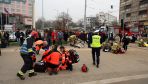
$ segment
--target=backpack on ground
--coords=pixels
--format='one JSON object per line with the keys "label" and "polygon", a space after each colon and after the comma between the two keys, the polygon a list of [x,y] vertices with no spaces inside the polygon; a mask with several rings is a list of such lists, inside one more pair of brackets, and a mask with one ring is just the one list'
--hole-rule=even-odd
{"label": "backpack on ground", "polygon": [[71,62],[73,63],[78,63],[80,61],[78,53],[77,54],[76,50],[71,49],[70,51],[69,49],[69,55],[70,53],[69,60],[73,61]]}
{"label": "backpack on ground", "polygon": [[88,72],[88,66],[87,68],[86,64],[83,64],[82,68],[81,66],[81,71],[84,72]]}
{"label": "backpack on ground", "polygon": [[42,73],[46,72],[47,67],[45,62],[41,61],[37,62],[36,62],[34,66],[34,71],[37,72],[42,72]]}

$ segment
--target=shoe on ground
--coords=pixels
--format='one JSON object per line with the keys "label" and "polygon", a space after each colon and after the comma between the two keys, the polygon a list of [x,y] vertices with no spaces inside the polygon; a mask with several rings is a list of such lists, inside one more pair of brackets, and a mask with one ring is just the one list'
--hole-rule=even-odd
{"label": "shoe on ground", "polygon": [[29,73],[29,77],[32,77],[37,75],[37,73],[33,72],[34,73]]}
{"label": "shoe on ground", "polygon": [[97,68],[99,68],[99,65],[96,65]]}
{"label": "shoe on ground", "polygon": [[50,72],[49,75],[53,75],[53,72]]}
{"label": "shoe on ground", "polygon": [[18,72],[17,74],[17,78],[18,76],[21,80],[25,80],[25,77],[24,76],[19,74]]}
{"label": "shoe on ground", "polygon": [[92,64],[95,65],[95,63]]}
{"label": "shoe on ground", "polygon": [[56,75],[59,73],[57,72],[52,73],[55,75]]}

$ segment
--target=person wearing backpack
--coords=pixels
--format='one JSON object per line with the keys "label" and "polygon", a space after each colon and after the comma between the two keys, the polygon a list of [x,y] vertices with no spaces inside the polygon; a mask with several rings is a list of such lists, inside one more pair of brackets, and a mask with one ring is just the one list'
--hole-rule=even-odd
{"label": "person wearing backpack", "polygon": [[73,70],[72,60],[70,60],[70,56],[68,55],[70,55],[68,51],[67,52],[64,46],[60,46],[60,51],[62,55],[62,64],[61,69],[65,69],[70,71],[74,71]]}
{"label": "person wearing backpack", "polygon": [[92,53],[93,65],[96,65],[97,68],[99,68],[100,60],[100,51],[102,42],[100,34],[99,36],[98,33],[94,33],[94,35],[92,37],[91,43]]}

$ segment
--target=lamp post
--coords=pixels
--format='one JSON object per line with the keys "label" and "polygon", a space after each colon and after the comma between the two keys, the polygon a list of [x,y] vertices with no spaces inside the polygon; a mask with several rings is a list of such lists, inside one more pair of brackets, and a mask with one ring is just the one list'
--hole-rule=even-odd
{"label": "lamp post", "polygon": [[43,7],[44,3],[43,0],[42,1],[42,30],[44,27],[44,5]]}
{"label": "lamp post", "polygon": [[84,17],[84,29],[86,32],[86,17],[87,5],[87,0],[85,0],[85,4]]}
{"label": "lamp post", "polygon": [[1,17],[1,31],[2,29],[2,25],[3,23],[2,20],[3,22],[2,17],[2,13],[0,13]]}
{"label": "lamp post", "polygon": [[36,28],[35,25],[35,12],[34,14],[35,10],[35,0],[32,0],[32,28]]}

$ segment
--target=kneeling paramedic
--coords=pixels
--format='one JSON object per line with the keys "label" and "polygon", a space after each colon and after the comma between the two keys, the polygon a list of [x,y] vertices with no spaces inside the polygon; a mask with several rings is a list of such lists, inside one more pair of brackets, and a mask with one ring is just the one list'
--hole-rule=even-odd
{"label": "kneeling paramedic", "polygon": [[100,36],[96,33],[94,33],[94,36],[93,34],[91,43],[92,53],[93,65],[96,65],[97,68],[99,68],[100,60],[100,53],[101,45],[102,41],[101,36]]}
{"label": "kneeling paramedic", "polygon": [[42,60],[45,62],[46,62],[49,72],[50,75],[56,74],[54,75],[58,74],[58,68],[60,64],[61,56],[61,54],[57,49],[58,46],[57,45],[53,45],[51,51],[50,49],[50,54]]}

